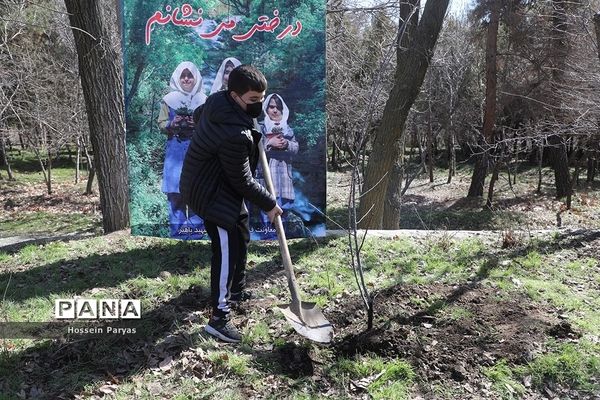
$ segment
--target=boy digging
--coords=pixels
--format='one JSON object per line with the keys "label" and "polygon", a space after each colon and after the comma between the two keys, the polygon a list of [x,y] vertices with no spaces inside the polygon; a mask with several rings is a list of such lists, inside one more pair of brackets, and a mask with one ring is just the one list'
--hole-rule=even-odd
{"label": "boy digging", "polygon": [[258,147],[261,135],[254,127],[253,119],[260,115],[267,85],[266,78],[258,69],[250,65],[241,65],[230,73],[227,90],[213,94],[195,115],[199,117],[194,135],[184,160],[180,183],[180,191],[186,204],[204,220],[206,230],[211,240],[212,255],[211,264],[211,296],[212,316],[205,328],[206,332],[224,341],[236,343],[241,341],[241,335],[229,319],[231,304],[244,300],[248,295],[244,292],[246,259],[249,239],[249,219],[244,199],[250,201],[266,212],[270,221],[283,213],[273,196],[253,178],[258,162]]}

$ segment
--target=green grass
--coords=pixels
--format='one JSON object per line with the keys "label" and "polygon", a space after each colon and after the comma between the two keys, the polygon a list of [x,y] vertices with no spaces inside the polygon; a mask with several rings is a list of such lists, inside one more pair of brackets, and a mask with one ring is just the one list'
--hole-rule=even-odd
{"label": "green grass", "polygon": [[[10,161],[13,174],[16,181],[3,181],[3,185],[10,187],[17,187],[22,185],[41,184],[45,184],[43,174],[38,160],[33,152],[26,150],[21,151],[9,151],[7,155]],[[61,183],[74,182],[75,174],[75,154],[73,154],[72,162],[68,160],[68,154],[65,149],[58,158],[53,160],[51,174],[51,179],[53,183]],[[84,187],[87,176],[87,171],[84,158],[80,167],[80,178]]]}
{"label": "green grass", "polygon": [[93,234],[100,234],[99,217],[87,214],[68,213],[62,214],[50,213],[42,211],[20,214],[10,220],[4,221],[0,223],[0,237],[4,237],[35,234],[38,235],[60,235],[71,234],[75,232],[87,232]]}
{"label": "green grass", "polygon": [[269,326],[265,322],[261,321],[255,321],[243,330],[243,336],[242,343],[251,347],[255,345],[262,344],[270,342],[271,337],[269,333]]}
{"label": "green grass", "polygon": [[484,368],[484,373],[492,382],[494,391],[500,395],[503,400],[508,400],[519,399],[525,392],[525,387],[516,380],[515,374],[505,360],[502,360],[492,367]]}
{"label": "green grass", "polygon": [[386,360],[378,356],[369,356],[365,355],[354,359],[341,359],[331,368],[330,375],[343,384],[350,382],[357,382],[352,384],[365,386],[373,399],[392,400],[400,400],[408,398],[409,390],[415,378],[415,374],[411,366],[403,360]]}
{"label": "green grass", "polygon": [[484,374],[492,381],[494,390],[504,399],[519,399],[525,392],[525,387],[521,382],[525,379],[529,379],[534,388],[542,388],[546,385],[559,385],[576,389],[586,393],[595,393],[600,387],[600,383],[597,379],[600,375],[600,345],[583,340],[578,343],[561,343],[551,342],[547,344],[548,350],[543,354],[537,356],[530,362],[524,365],[509,365],[506,360],[502,360],[493,366],[484,369]]}
{"label": "green grass", "polygon": [[[506,293],[521,291],[540,304],[549,304],[560,311],[573,325],[576,332],[596,338],[600,333],[600,302],[597,296],[590,294],[595,291],[594,284],[600,274],[598,267],[598,260],[590,258],[574,259],[574,253],[568,248],[549,252],[547,244],[555,242],[560,238],[556,235],[547,240],[534,240],[526,250],[525,255],[519,256],[503,266],[497,264],[490,270],[489,279]],[[524,389],[521,383],[525,376],[529,378],[535,388],[542,388],[547,384],[556,384],[589,393],[599,389],[600,363],[600,346],[581,338],[577,343],[558,343],[551,341],[547,345],[547,349],[525,365],[510,365],[503,361],[483,371],[492,382],[495,390],[503,399],[521,398]]]}
{"label": "green grass", "polygon": [[247,377],[249,370],[249,356],[247,355],[238,354],[227,351],[211,352],[208,357],[219,372],[230,373],[242,377]]}
{"label": "green grass", "polygon": [[524,257],[520,257],[515,259],[514,261],[521,266],[524,270],[535,270],[539,268],[542,264],[542,256],[536,251],[531,251]]}
{"label": "green grass", "polygon": [[[600,375],[600,345],[590,343],[586,341],[582,341],[579,343],[564,343],[560,344],[550,343],[550,352],[541,355],[537,357],[525,367],[519,369],[519,373],[523,376],[530,375],[534,385],[541,386],[546,383],[550,382],[581,389],[587,392],[592,393],[600,389],[600,383],[597,379]],[[592,381],[595,377],[596,381]]]}
{"label": "green grass", "polygon": [[[5,237],[21,235],[26,236],[62,235],[85,232],[91,234],[101,234],[101,225],[100,216],[92,213],[81,213],[79,204],[73,205],[64,200],[65,196],[64,189],[70,191],[69,195],[76,193],[82,197],[85,190],[88,172],[81,170],[80,181],[76,186],[74,182],[75,173],[74,162],[68,161],[66,150],[53,165],[51,176],[53,191],[52,195],[48,195],[44,177],[40,170],[39,163],[32,152],[26,151],[19,152],[13,151],[8,153],[15,179],[14,181],[0,180],[0,187],[17,192],[25,192],[23,198],[17,199],[15,204],[19,204],[16,212],[11,212],[9,216],[1,218],[0,227],[0,237]],[[57,209],[49,212],[44,208],[47,203],[56,205]],[[10,196],[3,200],[9,204],[14,201]]]}
{"label": "green grass", "polygon": [[[265,398],[280,399],[323,398],[322,387],[308,376],[289,375],[285,371],[293,359],[278,356],[280,349],[290,342],[292,330],[272,308],[289,297],[280,264],[277,245],[273,243],[251,243],[248,278],[261,274],[260,281],[254,283],[257,298],[275,297],[271,304],[251,308],[242,318],[243,343],[239,346],[223,346],[202,333],[202,324],[206,323],[210,256],[209,244],[136,237],[118,234],[80,240],[27,246],[12,254],[0,253],[0,291],[7,296],[0,305],[0,317],[12,321],[52,319],[54,299],[63,297],[140,298],[148,333],[144,358],[126,365],[129,369],[115,394],[115,398],[154,398],[147,386],[154,383],[164,386],[169,396],[183,398],[248,398],[248,393],[256,393]],[[495,254],[480,240],[462,240],[443,235],[419,241],[368,239],[363,249],[365,277],[371,289],[383,289],[397,283],[411,283],[459,285],[474,279],[497,289],[497,298],[509,298],[516,293],[527,293],[536,304],[558,307],[583,335],[598,335],[600,300],[592,295],[600,278],[597,259],[575,259],[566,249],[549,253],[547,243],[539,242],[533,247]],[[501,363],[483,370],[496,391],[503,398],[519,398],[523,376],[531,376],[536,388],[548,381],[585,391],[593,390],[600,352],[597,345],[579,343],[569,347],[549,344],[529,365]],[[307,347],[332,391],[331,398],[352,398],[351,381],[362,382],[370,396],[377,399],[408,399],[421,381],[415,367],[404,360],[368,355],[340,359],[329,349]],[[300,287],[306,300],[313,300],[323,307],[344,303],[356,295],[354,276],[349,265],[345,238],[318,240],[291,240],[290,245]],[[46,389],[58,393],[61,387],[77,392],[88,390],[91,394],[108,380],[98,370],[116,370],[124,361],[124,353],[137,354],[124,343],[100,342],[84,350],[90,353],[80,361],[73,360],[60,366]],[[48,341],[12,340],[0,342],[0,374],[14,381],[8,392],[17,393],[19,385],[32,380],[42,382],[49,381],[45,371],[36,368],[31,375],[22,368],[33,354],[61,354],[69,349]],[[437,318],[436,328],[478,317],[469,310],[447,301],[446,297],[434,292],[409,299],[413,307]],[[168,373],[155,374],[146,363],[151,354],[161,359],[170,353],[177,363],[186,357],[200,362],[201,368],[194,373],[178,364]],[[185,351],[203,351],[203,357],[195,353],[193,357],[165,347],[164,335],[185,332],[181,346]],[[432,382],[437,398],[460,398],[460,390]],[[195,287],[198,295],[182,306],[176,303]],[[193,324],[184,319],[193,309],[198,317]]]}
{"label": "green grass", "polygon": [[473,312],[465,308],[456,306],[452,306],[447,310],[446,315],[447,313],[447,318],[452,321],[458,321],[460,320],[472,318],[474,316]]}

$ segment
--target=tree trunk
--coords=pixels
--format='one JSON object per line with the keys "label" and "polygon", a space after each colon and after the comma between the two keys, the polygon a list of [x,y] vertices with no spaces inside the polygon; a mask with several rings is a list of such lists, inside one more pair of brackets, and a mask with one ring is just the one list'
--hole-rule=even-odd
{"label": "tree trunk", "polygon": [[544,148],[543,141],[539,143],[537,155],[538,159],[538,179],[537,194],[541,193],[542,179],[543,175],[542,174],[543,160]]}
{"label": "tree trunk", "polygon": [[86,157],[88,168],[88,179],[87,181],[85,195],[91,195],[93,192],[93,182],[95,175],[96,170],[94,162],[90,155],[84,140],[82,140],[81,143],[83,149]]}
{"label": "tree trunk", "polygon": [[433,160],[434,160],[433,147],[433,135],[431,117],[431,104],[429,107],[428,125],[427,138],[427,156],[429,177],[430,183],[434,183]]}
{"label": "tree trunk", "polygon": [[[48,183],[50,178],[43,160],[42,155],[39,151],[35,150],[35,153],[38,159],[42,172],[44,180],[47,186],[47,188],[50,192],[49,186],[50,187],[49,183]],[[47,193],[50,194],[52,193]]]}
{"label": "tree trunk", "polygon": [[[26,138],[31,144],[32,151],[33,151],[37,158],[41,168],[44,180],[47,186],[47,191],[51,194],[50,176],[45,165],[43,156],[44,152],[40,147],[45,147],[49,146],[46,136],[45,128],[38,120],[35,129],[39,136],[37,141],[43,145],[39,146],[37,145],[30,136],[26,136]],[[46,150],[45,155],[49,157],[50,152]],[[51,164],[51,159],[49,159],[47,164]]]}
{"label": "tree trunk", "polygon": [[333,171],[337,171],[339,170],[338,157],[338,152],[337,145],[334,140],[332,143],[332,149],[330,161],[331,167]]}
{"label": "tree trunk", "polygon": [[561,198],[569,195],[571,186],[570,181],[568,161],[567,153],[567,149],[564,138],[558,135],[550,135],[548,140],[553,168],[555,177],[556,197],[560,199]]}
{"label": "tree trunk", "polygon": [[[597,41],[597,43],[600,43],[600,11],[594,15],[593,20],[595,28],[595,32]],[[599,60],[600,60],[600,47],[597,47]]]}
{"label": "tree trunk", "polygon": [[7,164],[6,159],[7,161],[6,153],[6,149],[4,136],[4,132],[0,129],[0,167],[5,167]]}
{"label": "tree trunk", "polygon": [[497,72],[497,42],[499,26],[500,12],[500,5],[498,1],[491,2],[490,19],[487,29],[486,46],[486,85],[485,106],[483,122],[483,130],[484,146],[481,154],[478,155],[467,197],[482,197],[485,180],[487,174],[488,146],[492,141],[496,110]]}
{"label": "tree trunk", "polygon": [[398,177],[398,179],[392,179],[389,183],[390,186],[386,194],[386,202],[384,212],[384,219],[389,220],[396,221],[398,225],[385,229],[399,229],[400,227],[401,207],[402,201],[401,202],[402,192],[403,168],[398,161],[393,168],[393,174],[394,178]]}
{"label": "tree trunk", "polygon": [[574,172],[573,173],[570,184],[570,189],[567,195],[566,203],[567,209],[571,209],[573,189],[574,183],[579,181],[580,164],[580,160],[577,160]]}
{"label": "tree trunk", "polygon": [[[587,177],[587,182],[593,182],[595,177],[596,171],[598,167],[598,161],[597,157],[599,150],[598,143],[593,144],[593,150],[595,154],[593,158],[588,158]],[[593,20],[595,28],[596,38],[597,39],[596,43],[600,44],[600,12],[598,12],[594,15]],[[600,61],[600,45],[597,46],[598,57]],[[598,125],[600,128],[600,121],[598,121]]]}
{"label": "tree trunk", "polygon": [[[399,142],[399,155],[393,167],[389,172],[389,186],[385,193],[385,203],[383,213],[384,228],[388,229],[398,229],[400,225],[401,211],[401,198],[407,188],[403,191],[402,184],[404,177],[404,150],[405,138],[403,135]],[[399,34],[399,41],[397,45],[397,62],[406,56],[406,52],[416,31],[419,21],[420,0],[400,1],[400,18],[401,30]],[[363,162],[363,175],[365,170]]]}
{"label": "tree trunk", "polygon": [[131,100],[136,94],[138,89],[142,74],[144,70],[145,66],[145,57],[138,58],[138,62],[139,62],[134,75],[130,89],[125,99],[126,105],[128,107]]}
{"label": "tree trunk", "polygon": [[488,150],[485,148],[480,148],[480,153],[476,157],[476,161],[474,167],[473,174],[467,197],[482,197],[484,189],[486,175],[488,170],[489,156]]}
{"label": "tree trunk", "polygon": [[48,159],[47,166],[47,182],[46,180],[48,196],[52,194],[52,168],[53,164],[51,151],[48,148],[47,153],[47,161]]}
{"label": "tree trunk", "polygon": [[[21,147],[21,150],[26,150],[27,148],[26,144],[23,139],[23,136],[19,131],[18,136]],[[19,154],[21,154],[20,152]]]}
{"label": "tree trunk", "polygon": [[456,167],[456,160],[455,139],[455,135],[452,129],[449,133],[449,138],[447,146],[448,158],[448,174],[447,183],[450,184],[453,176],[455,175]]}
{"label": "tree trunk", "polygon": [[587,177],[586,181],[592,183],[590,182],[594,182],[595,175],[597,167],[597,162],[594,158],[588,157],[587,162]]}
{"label": "tree trunk", "polygon": [[96,169],[90,166],[89,170],[88,179],[87,181],[85,195],[92,195],[93,193],[93,183],[95,175]]}
{"label": "tree trunk", "polygon": [[[569,52],[568,42],[567,9],[567,0],[554,0],[552,3],[553,7],[552,20],[552,33],[551,42],[553,50],[553,66],[552,71],[553,91],[555,95],[552,100],[556,108],[555,117],[558,122],[564,122],[564,117],[561,105],[562,99],[560,95],[560,91],[565,79],[566,60]],[[548,139],[552,164],[554,169],[556,194],[557,199],[567,196],[569,201],[571,192],[571,181],[569,173],[569,167],[566,138],[556,134],[551,134]]]}
{"label": "tree trunk", "polygon": [[7,153],[6,144],[6,140],[3,132],[1,133],[0,134],[0,148],[2,156],[1,162],[2,162],[7,172],[9,182],[15,180]]}
{"label": "tree trunk", "polygon": [[401,208],[403,191],[402,193],[402,185],[404,174],[404,136],[401,141],[397,145],[399,148],[399,152],[400,156],[394,166],[392,172],[389,184],[390,186],[386,193],[386,201],[384,209],[384,220],[396,221],[397,225],[393,229],[400,229]]}
{"label": "tree trunk", "polygon": [[500,160],[496,160],[493,164],[493,170],[492,177],[491,177],[488,189],[488,196],[486,202],[486,207],[491,207],[492,205],[494,191],[494,187],[499,175],[500,163],[501,165]]}
{"label": "tree trunk", "polygon": [[77,50],[80,76],[86,107],[95,165],[97,172],[104,232],[108,233],[125,228],[129,225],[127,163],[125,147],[124,111],[121,60],[111,44],[110,35],[104,25],[100,8],[100,2],[91,2],[80,0],[65,0]]}
{"label": "tree trunk", "polygon": [[75,184],[78,184],[80,179],[80,169],[81,149],[80,140],[79,136],[77,139],[76,146],[77,147],[76,152],[76,165],[75,180]]}
{"label": "tree trunk", "polygon": [[[383,219],[386,193],[388,189],[389,175],[398,157],[398,146],[390,146],[390,143],[397,143],[402,137],[407,116],[414,101],[418,95],[434,50],[435,45],[448,7],[449,0],[429,0],[426,4],[421,20],[406,52],[399,60],[395,76],[395,82],[385,106],[381,123],[374,136],[372,153],[379,156],[370,158],[366,167],[359,213],[362,219],[360,228],[381,228],[385,226]],[[398,221],[386,221],[386,226],[397,226]]]}

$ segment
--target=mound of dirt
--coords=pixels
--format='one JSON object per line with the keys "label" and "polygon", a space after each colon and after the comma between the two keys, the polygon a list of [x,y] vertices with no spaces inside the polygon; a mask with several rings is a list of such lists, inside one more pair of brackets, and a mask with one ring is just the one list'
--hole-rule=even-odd
{"label": "mound of dirt", "polygon": [[[424,394],[428,392],[427,382],[445,382],[453,386],[463,384],[467,386],[465,392],[474,391],[485,397],[489,392],[485,387],[473,388],[466,382],[485,382],[481,368],[494,365],[501,359],[518,364],[530,361],[545,341],[545,335],[558,326],[554,310],[544,310],[533,304],[526,296],[516,294],[508,297],[492,287],[475,284],[456,286],[436,284],[432,285],[399,285],[381,292],[376,296],[375,311],[377,322],[371,331],[358,331],[366,326],[366,316],[361,302],[357,300],[345,306],[343,310],[329,310],[328,317],[336,327],[337,337],[335,348],[341,354],[348,356],[368,353],[388,357],[400,358],[409,361],[426,387],[421,388]],[[558,332],[563,335],[564,329]]]}

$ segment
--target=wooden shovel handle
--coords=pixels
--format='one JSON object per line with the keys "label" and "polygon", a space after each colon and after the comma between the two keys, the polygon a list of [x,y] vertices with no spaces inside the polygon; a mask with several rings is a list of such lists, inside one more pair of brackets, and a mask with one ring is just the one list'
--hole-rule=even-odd
{"label": "wooden shovel handle", "polygon": [[[292,301],[290,306],[297,309],[300,313],[301,305],[301,301],[299,293],[299,289],[295,277],[285,233],[282,222],[281,216],[278,215],[273,222],[276,230],[285,273],[287,278]],[[276,193],[273,184],[268,163],[263,144],[262,139],[258,146],[260,162],[263,170],[263,174],[268,190],[276,198]]]}

